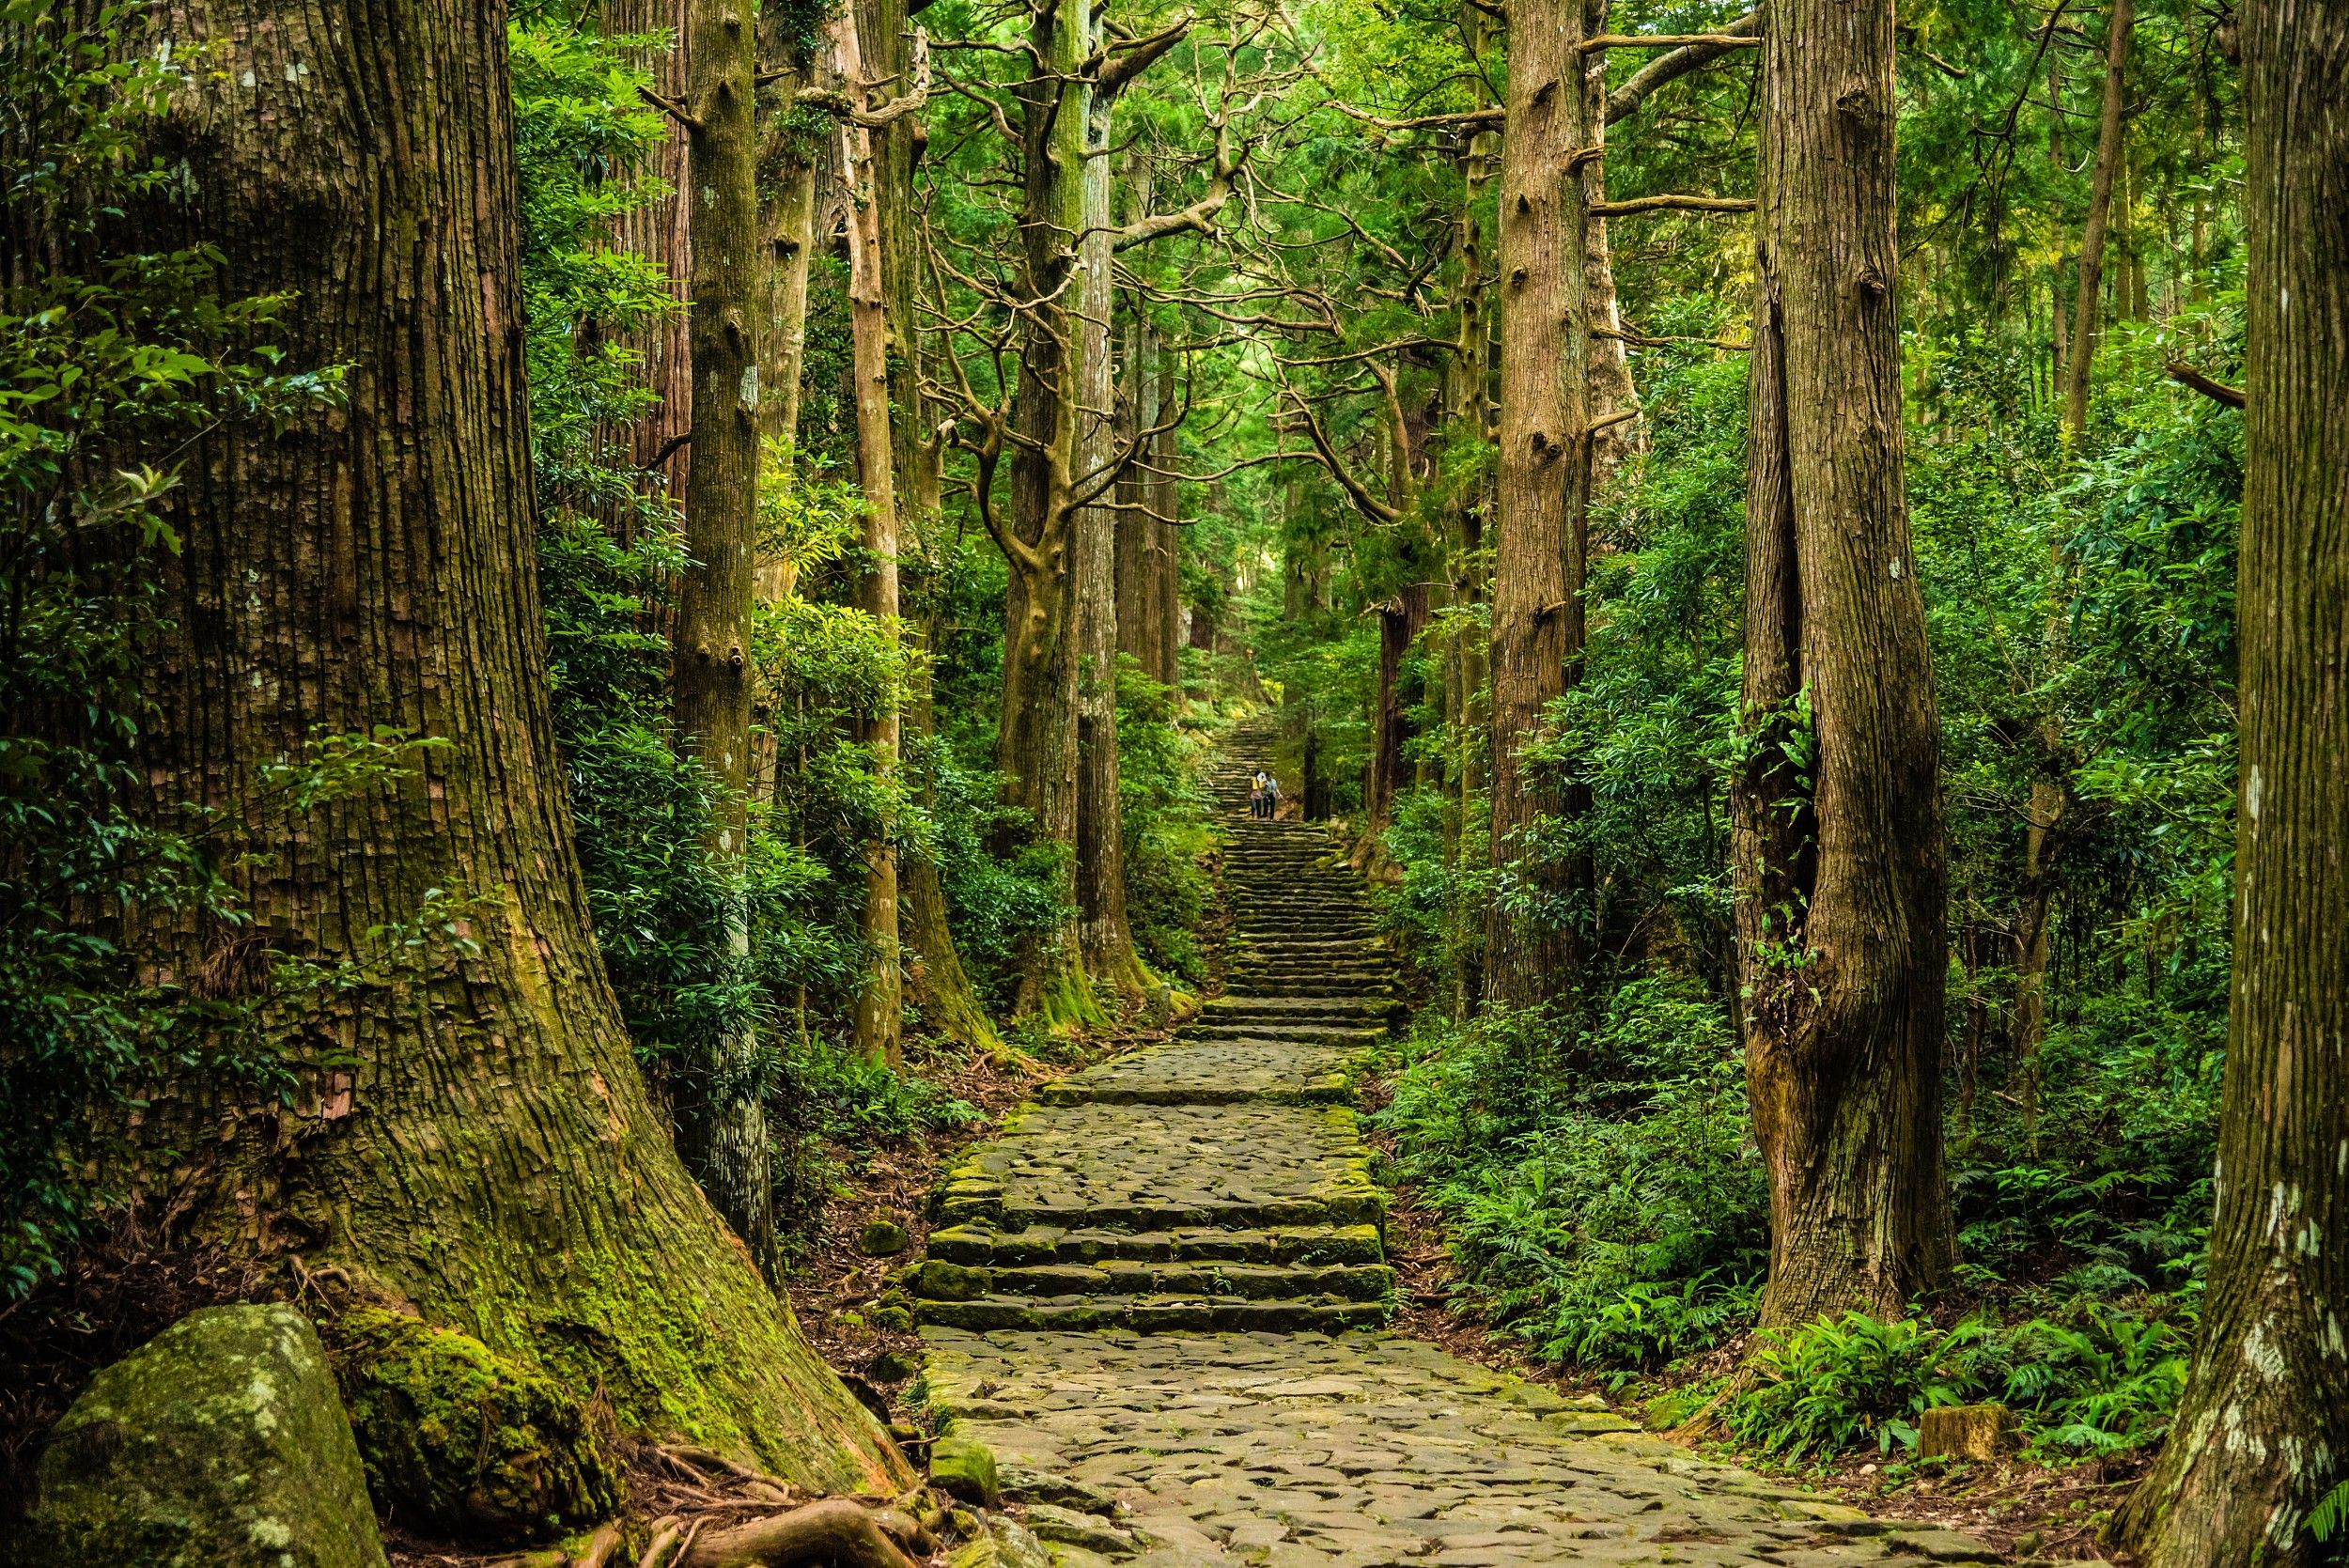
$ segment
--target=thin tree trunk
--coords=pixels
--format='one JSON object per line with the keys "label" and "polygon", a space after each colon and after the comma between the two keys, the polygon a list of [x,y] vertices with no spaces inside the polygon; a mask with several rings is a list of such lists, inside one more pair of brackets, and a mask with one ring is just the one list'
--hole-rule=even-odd
{"label": "thin tree trunk", "polygon": [[[289,301],[276,338],[294,365],[349,365],[346,401],[272,427],[232,424],[208,434],[192,455],[170,513],[184,543],[163,585],[170,611],[153,651],[155,722],[141,733],[148,810],[175,821],[186,802],[234,813],[306,737],[394,726],[439,743],[379,792],[325,802],[245,877],[252,932],[288,957],[356,968],[357,986],[330,988],[282,1023],[295,1094],[240,1101],[220,1083],[187,1082],[153,1096],[153,1116],[199,1124],[204,1155],[141,1173],[166,1238],[272,1262],[299,1253],[317,1272],[471,1334],[582,1390],[600,1389],[625,1427],[693,1435],[817,1489],[904,1487],[914,1478],[879,1427],[813,1354],[684,1170],[641,1078],[593,939],[552,728],[535,548],[505,7],[444,0],[169,0],[156,25],[207,62],[176,95],[151,150],[176,172],[171,196],[139,220],[153,243],[218,245],[236,287]],[[132,931],[132,948],[166,976],[203,965],[212,935],[167,924]],[[381,928],[454,917],[460,942],[386,964]]]}
{"label": "thin tree trunk", "polygon": [[[690,564],[679,579],[672,668],[673,724],[680,754],[699,764],[720,794],[711,853],[727,875],[738,875],[742,862],[752,749],[750,639],[759,466],[757,323],[764,306],[756,191],[755,36],[742,0],[693,0],[689,18],[687,108],[690,178],[701,198],[691,204],[692,266],[689,321],[694,418],[684,520]],[[774,1213],[756,1034],[750,1027],[729,1027],[712,1045],[708,1063],[689,1064],[678,1079],[679,1145],[721,1213],[737,1228],[765,1268],[774,1265]],[[746,912],[729,913],[727,939],[738,959],[748,956]]]}
{"label": "thin tree trunk", "polygon": [[2099,334],[2098,311],[2115,179],[2122,161],[2126,67],[2132,23],[2132,0],[2109,0],[2099,137],[2090,205],[2078,259],[2077,299],[2066,366],[2065,427],[2075,440],[2080,435],[2086,423],[2090,377]]}
{"label": "thin tree trunk", "polygon": [[2248,239],[2246,458],[2239,584],[2241,735],[2232,989],[2208,1283],[2193,1371],[2160,1459],[2115,1520],[2115,1533],[2151,1568],[2250,1563],[2302,1568],[2339,1560],[2340,1535],[2320,1547],[2306,1529],[2310,1512],[2342,1479],[2349,1450],[2349,1362],[2342,1355],[2342,1322],[2349,1317],[2349,706],[2341,701],[2341,674],[2349,665],[2349,243],[2338,218],[2349,210],[2349,12],[2339,7],[2255,0],[2238,12],[2248,126],[2244,212]]}
{"label": "thin tree trunk", "polygon": [[1755,1134],[1771,1184],[1772,1259],[1763,1321],[1788,1325],[1850,1307],[1891,1314],[1949,1276],[1952,1249],[1941,1143],[1945,889],[1933,683],[1904,499],[1894,225],[1893,15],[1889,2],[1856,8],[1831,0],[1772,0],[1766,33],[1760,130],[1743,706],[1751,758],[1735,788],[1734,865],[1748,1075]]}
{"label": "thin tree trunk", "polygon": [[[1182,673],[1179,657],[1181,609],[1180,566],[1183,531],[1180,526],[1179,431],[1170,426],[1155,439],[1153,474],[1145,491],[1152,506],[1156,554],[1154,569],[1158,599],[1154,676],[1174,691],[1178,710],[1183,701]],[[1157,356],[1156,424],[1169,421],[1179,402],[1174,356],[1161,347]]]}
{"label": "thin tree trunk", "polygon": [[759,225],[767,289],[767,310],[760,335],[761,436],[796,448],[805,347],[808,282],[813,251],[818,146],[803,129],[794,129],[796,89],[808,84],[811,65],[794,34],[793,15],[783,6],[763,8],[759,22],[761,72],[780,72],[759,97],[760,143]]}
{"label": "thin tree trunk", "polygon": [[[894,478],[897,456],[893,438],[884,268],[876,182],[886,175],[877,163],[872,132],[852,125],[842,127],[842,164],[850,194],[848,222],[852,356],[860,485],[864,502],[862,541],[865,557],[858,586],[859,607],[880,621],[886,644],[896,644],[898,620],[898,533]],[[860,930],[872,967],[860,988],[853,1021],[853,1042],[860,1054],[896,1066],[902,1062],[902,994],[897,850],[892,823],[863,846],[865,875]],[[899,715],[889,706],[859,725],[877,781],[886,793],[899,771]],[[842,75],[853,96],[863,77],[857,21],[845,18],[833,28]]]}
{"label": "thin tree trunk", "polygon": [[1522,890],[1494,899],[1486,922],[1487,986],[1491,999],[1522,1007],[1558,997],[1573,968],[1573,944],[1552,912],[1563,868],[1536,858],[1528,839],[1541,818],[1564,815],[1563,793],[1528,769],[1521,753],[1542,723],[1547,705],[1564,691],[1566,665],[1580,644],[1580,583],[1568,581],[1569,564],[1579,567],[1578,527],[1588,481],[1587,391],[1581,307],[1584,223],[1579,180],[1559,178],[1586,126],[1580,0],[1527,0],[1513,8],[1506,128],[1501,146],[1499,224],[1501,377],[1491,651],[1493,769],[1491,850],[1495,868],[1509,867]]}
{"label": "thin tree trunk", "polygon": [[[1619,332],[1622,328],[1606,220],[1584,217],[1582,253],[1587,374],[1586,411],[1592,422],[1638,406],[1637,393],[1628,364],[1626,346],[1619,337],[1589,335],[1589,328]],[[1588,485],[1593,491],[1601,489],[1624,460],[1641,448],[1641,421],[1632,420],[1611,426],[1591,438]],[[1602,49],[1582,56],[1584,104],[1598,107],[1587,116],[1581,144],[1600,147],[1605,142],[1608,53]],[[1585,213],[1607,197],[1603,157],[1587,157],[1567,178],[1579,183],[1579,196]],[[1607,29],[1609,0],[1581,0],[1583,36],[1602,35]]]}

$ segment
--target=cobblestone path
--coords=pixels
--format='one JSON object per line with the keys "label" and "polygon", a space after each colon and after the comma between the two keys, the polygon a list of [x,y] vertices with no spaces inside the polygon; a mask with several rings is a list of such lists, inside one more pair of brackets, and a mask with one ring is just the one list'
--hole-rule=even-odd
{"label": "cobblestone path", "polygon": [[1233,837],[1225,873],[1237,945],[1229,991],[1176,1039],[1060,1080],[950,1172],[933,1197],[938,1223],[913,1281],[926,1347],[925,1397],[946,1435],[985,1445],[1024,1516],[982,1539],[1014,1568],[1043,1541],[1056,1568],[1513,1568],[1519,1564],[1836,1564],[1996,1560],[1996,1555],[1953,1531],[1890,1526],[1649,1436],[1604,1410],[1380,1331],[1394,1277],[1381,1255],[1382,1203],[1346,1095],[1346,1061],[1390,1020],[1389,977],[1353,874],[1320,864],[1328,841],[1318,827],[1249,818],[1245,780],[1268,735],[1242,731],[1216,782]]}

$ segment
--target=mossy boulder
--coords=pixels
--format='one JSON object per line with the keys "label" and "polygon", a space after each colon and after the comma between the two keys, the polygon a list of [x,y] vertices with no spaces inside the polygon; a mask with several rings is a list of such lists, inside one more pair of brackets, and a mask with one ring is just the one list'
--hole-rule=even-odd
{"label": "mossy boulder", "polygon": [[997,1462],[992,1450],[982,1442],[966,1436],[947,1436],[937,1438],[929,1453],[929,1479],[933,1485],[963,1500],[988,1509],[996,1506],[1001,1497]]}
{"label": "mossy boulder", "polygon": [[37,1494],[18,1557],[24,1564],[104,1564],[112,1568],[380,1568],[386,1562],[352,1433],[319,1336],[305,1316],[285,1305],[252,1304],[211,1308],[191,1313],[129,1357],[101,1371],[57,1425],[37,1466]]}
{"label": "mossy boulder", "polygon": [[334,1326],[339,1371],[369,1484],[389,1517],[470,1542],[505,1546],[551,1537],[613,1516],[622,1500],[622,1477],[597,1425],[582,1404],[546,1376],[497,1355],[476,1339],[381,1309],[357,1308],[345,1312]]}

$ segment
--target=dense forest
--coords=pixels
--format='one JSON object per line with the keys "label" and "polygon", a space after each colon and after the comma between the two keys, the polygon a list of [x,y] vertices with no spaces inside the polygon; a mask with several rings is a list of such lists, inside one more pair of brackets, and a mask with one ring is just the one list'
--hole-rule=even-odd
{"label": "dense forest", "polygon": [[[2349,24],[2318,0],[0,0],[0,1356],[9,1521],[30,1509],[44,1441],[99,1370],[194,1307],[285,1301],[317,1320],[381,1512],[491,1548],[531,1534],[417,1457],[433,1356],[508,1390],[494,1421],[671,1442],[806,1494],[908,1494],[931,1438],[817,1349],[825,1217],[887,1152],[957,1147],[993,1117],[973,1083],[1033,1083],[1179,1026],[1226,987],[1247,905],[1210,769],[1237,762],[1366,888],[1397,1005],[1353,1062],[1380,1165],[1442,1242],[1444,1307],[1515,1360],[1755,1466],[1928,1481],[1927,1412],[1998,1405],[2015,1466],[2092,1482],[2101,1549],[2159,1566],[2326,1562],[2349,1530]],[[936,1543],[850,1511],[756,1557],[673,1529],[646,1561],[902,1564]],[[624,1464],[527,1470],[538,1524],[614,1518]]]}

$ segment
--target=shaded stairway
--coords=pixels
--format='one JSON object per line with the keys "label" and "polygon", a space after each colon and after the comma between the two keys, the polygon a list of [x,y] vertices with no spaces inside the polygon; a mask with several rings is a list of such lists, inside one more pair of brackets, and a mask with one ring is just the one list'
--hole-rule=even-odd
{"label": "shaded stairway", "polygon": [[1374,1183],[1346,1083],[1346,1063],[1385,1026],[1393,1002],[1359,876],[1320,862],[1330,850],[1325,831],[1307,823],[1252,819],[1246,807],[1248,778],[1270,747],[1268,725],[1237,726],[1211,783],[1230,840],[1223,878],[1234,939],[1228,988],[1174,1039],[1055,1081],[1006,1122],[997,1141],[968,1155],[936,1189],[927,1255],[911,1279],[921,1321],[957,1328],[1334,1329],[1383,1322],[1394,1278],[1382,1254],[1383,1196]]}

